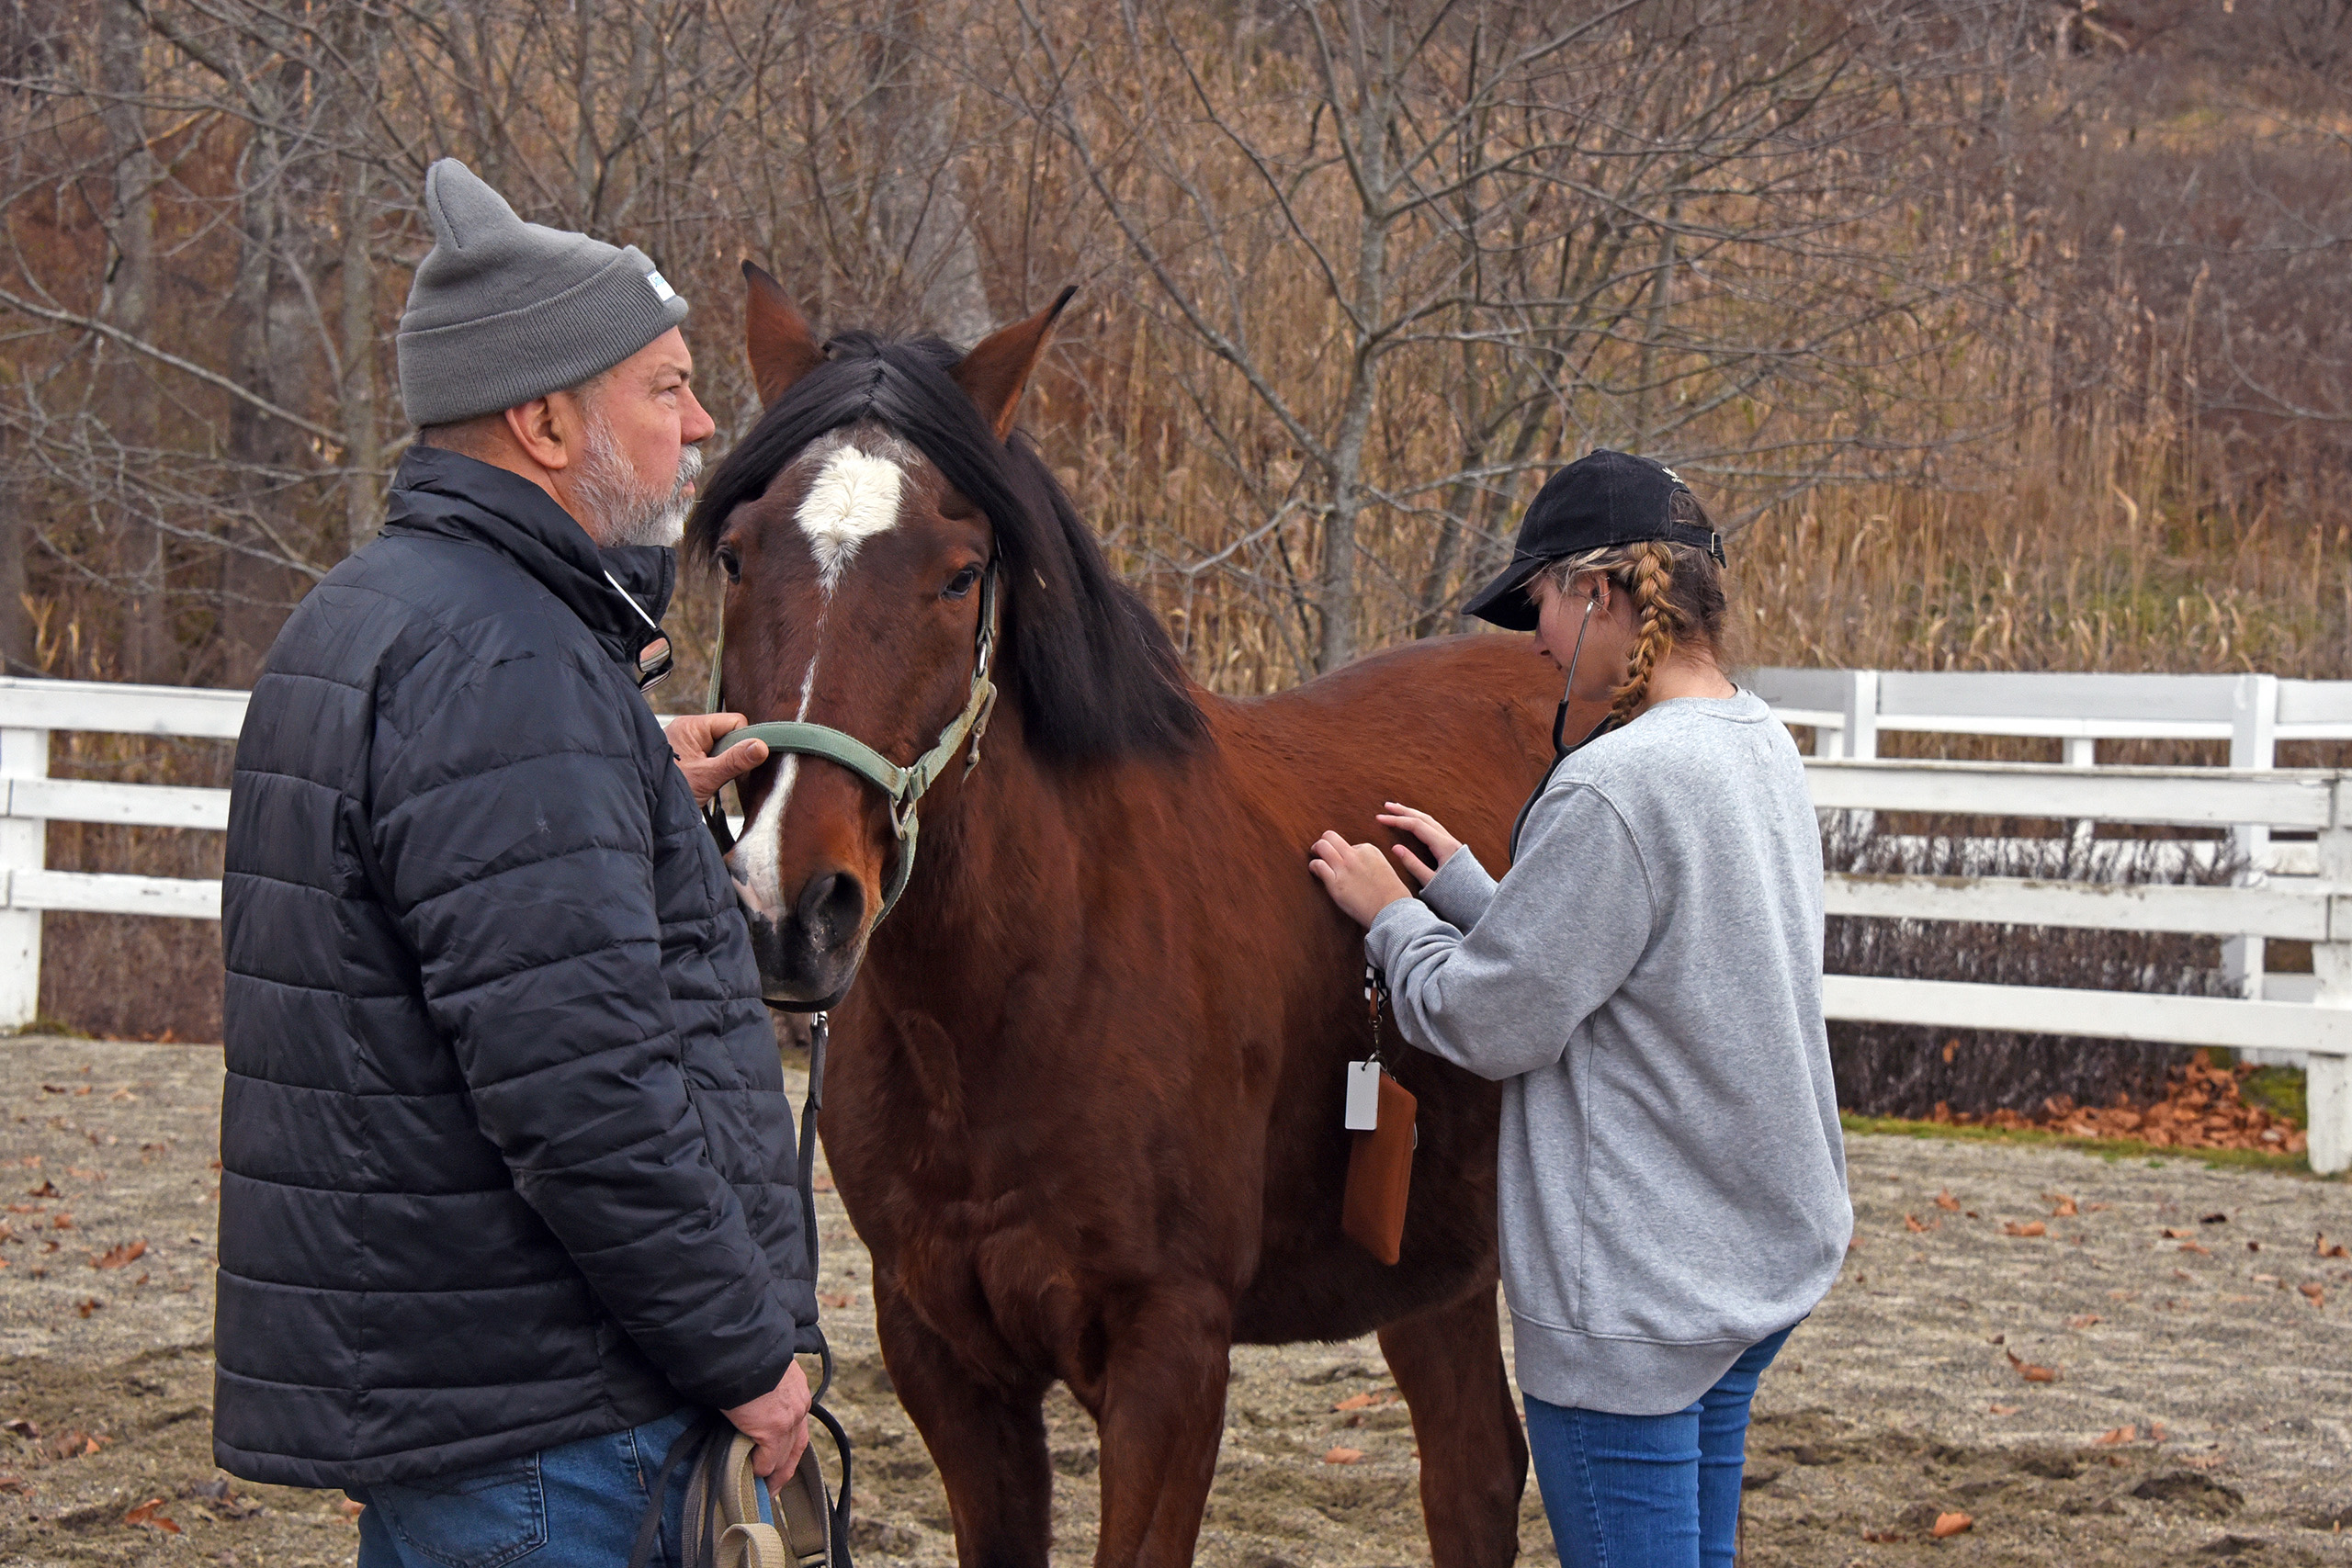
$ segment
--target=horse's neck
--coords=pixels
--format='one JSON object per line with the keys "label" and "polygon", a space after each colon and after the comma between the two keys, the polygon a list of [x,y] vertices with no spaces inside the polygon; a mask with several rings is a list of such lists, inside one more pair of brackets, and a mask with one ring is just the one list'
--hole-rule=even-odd
{"label": "horse's neck", "polygon": [[979,767],[955,781],[935,809],[925,802],[917,871],[905,897],[876,940],[867,960],[882,992],[896,1003],[953,991],[965,1008],[1001,998],[1012,978],[1050,968],[1089,926],[1088,899],[1101,896],[1106,878],[1149,878],[1153,858],[1169,848],[1163,841],[1137,840],[1136,823],[1172,820],[1180,791],[1201,788],[1203,766],[1116,761],[1069,768],[1048,767],[1012,737],[989,734]]}

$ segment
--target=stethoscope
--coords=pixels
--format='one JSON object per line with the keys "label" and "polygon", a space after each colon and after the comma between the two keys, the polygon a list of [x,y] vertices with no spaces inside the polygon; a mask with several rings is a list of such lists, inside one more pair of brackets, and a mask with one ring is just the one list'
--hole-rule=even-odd
{"label": "stethoscope", "polygon": [[1598,605],[1598,591],[1589,599],[1572,651],[1562,698],[1556,709],[1551,734],[1555,755],[1546,773],[1518,812],[1509,841],[1508,853],[1511,863],[1516,863],[1521,837],[1528,814],[1548,787],[1559,765],[1577,750],[1614,727],[1614,715],[1606,716],[1573,747],[1564,743],[1562,734],[1570,704],[1574,675],[1591,615]]}

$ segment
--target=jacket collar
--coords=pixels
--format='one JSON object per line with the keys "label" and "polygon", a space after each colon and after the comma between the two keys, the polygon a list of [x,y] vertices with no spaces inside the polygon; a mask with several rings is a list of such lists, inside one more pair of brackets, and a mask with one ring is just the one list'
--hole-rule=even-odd
{"label": "jacket collar", "polygon": [[631,662],[652,633],[605,575],[608,571],[656,623],[664,615],[676,581],[675,554],[662,546],[601,548],[550,495],[521,476],[449,450],[413,446],[403,457],[393,479],[385,532],[454,538],[489,546],[513,559],[574,613],[615,659]]}

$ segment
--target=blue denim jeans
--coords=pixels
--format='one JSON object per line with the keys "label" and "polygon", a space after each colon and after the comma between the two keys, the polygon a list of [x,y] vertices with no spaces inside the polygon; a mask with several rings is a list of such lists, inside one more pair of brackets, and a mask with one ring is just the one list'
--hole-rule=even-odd
{"label": "blue denim jeans", "polygon": [[[499,1568],[518,1562],[531,1568],[626,1568],[662,1459],[673,1442],[704,1412],[691,1406],[641,1426],[414,1483],[380,1484],[349,1492],[363,1504],[357,1568]],[[685,1474],[682,1463],[668,1485],[659,1546],[651,1560],[657,1568],[673,1568],[680,1562]],[[762,1488],[761,1515],[767,1517],[768,1503]]]}
{"label": "blue denim jeans", "polygon": [[1634,1416],[1558,1406],[1529,1395],[1525,1400],[1529,1442],[1544,1506],[1564,1568],[1732,1568],[1736,1554],[1745,1435],[1758,1377],[1790,1335],[1784,1329],[1751,1347],[1696,1404],[1664,1416]]}

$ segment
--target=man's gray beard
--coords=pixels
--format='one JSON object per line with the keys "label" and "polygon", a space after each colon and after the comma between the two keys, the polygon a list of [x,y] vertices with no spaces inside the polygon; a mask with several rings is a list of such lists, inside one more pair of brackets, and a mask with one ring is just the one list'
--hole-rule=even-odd
{"label": "man's gray beard", "polygon": [[606,547],[677,545],[683,537],[683,525],[691,506],[691,489],[702,470],[703,457],[698,446],[683,447],[676,475],[668,486],[640,484],[605,420],[591,414],[586,422],[582,473],[576,485],[581,499],[594,514]]}

